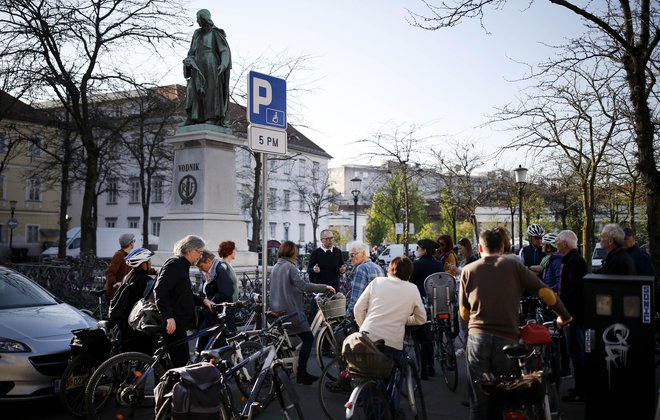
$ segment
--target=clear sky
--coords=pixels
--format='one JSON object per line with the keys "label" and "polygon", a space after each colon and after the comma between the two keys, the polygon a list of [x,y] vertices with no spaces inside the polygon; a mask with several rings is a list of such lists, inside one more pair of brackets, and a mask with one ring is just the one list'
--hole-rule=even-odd
{"label": "clear sky", "polygon": [[[409,9],[424,13],[424,6],[419,0],[334,0],[330,1],[296,0],[271,1],[257,0],[227,2],[195,0],[189,3],[190,34],[196,29],[195,12],[201,8],[209,9],[215,25],[226,31],[234,60],[248,61],[260,55],[271,55],[284,51],[290,56],[311,55],[305,80],[314,80],[312,93],[301,97],[303,107],[297,120],[289,119],[289,123],[310,126],[302,130],[306,135],[333,156],[330,166],[358,161],[355,141],[387,128],[390,123],[422,125],[420,136],[439,135],[430,142],[436,148],[443,148],[450,139],[475,142],[483,153],[491,153],[509,140],[513,134],[479,127],[496,108],[514,100],[523,85],[509,81],[521,78],[529,69],[515,61],[538,63],[554,53],[541,43],[560,43],[563,38],[581,29],[578,17],[562,8],[538,0],[527,10],[520,9],[528,2],[509,2],[504,11],[489,11],[485,19],[486,33],[477,20],[469,21],[454,28],[431,31],[415,28],[406,21]],[[173,59],[168,83],[183,83],[180,61],[185,54]],[[508,153],[499,167],[513,167],[526,163],[524,153]]]}

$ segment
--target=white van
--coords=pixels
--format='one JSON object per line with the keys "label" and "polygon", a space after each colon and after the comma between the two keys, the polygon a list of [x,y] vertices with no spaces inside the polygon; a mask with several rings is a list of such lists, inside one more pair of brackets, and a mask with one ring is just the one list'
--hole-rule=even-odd
{"label": "white van", "polygon": [[594,271],[598,269],[602,266],[602,259],[606,258],[607,252],[602,248],[600,243],[597,243],[593,251],[591,260],[592,270]]}
{"label": "white van", "polygon": [[[377,262],[383,266],[387,266],[390,262],[390,261],[396,257],[404,255],[404,244],[391,244],[384,249],[378,257]],[[412,243],[408,245],[409,251],[409,256],[412,257],[417,249],[417,243]]]}
{"label": "white van", "polygon": [[[124,228],[97,228],[96,237],[97,242],[96,249],[97,258],[110,259],[119,248],[119,238],[122,234],[131,233],[136,237],[135,247],[142,247],[142,237],[140,229]],[[72,258],[76,258],[80,255],[81,227],[77,227],[67,230],[66,249],[66,256]],[[41,255],[43,259],[48,259],[57,257],[58,253],[58,246],[53,246],[43,251]],[[158,237],[153,235],[149,235],[149,248],[153,250],[157,250],[158,244]]]}

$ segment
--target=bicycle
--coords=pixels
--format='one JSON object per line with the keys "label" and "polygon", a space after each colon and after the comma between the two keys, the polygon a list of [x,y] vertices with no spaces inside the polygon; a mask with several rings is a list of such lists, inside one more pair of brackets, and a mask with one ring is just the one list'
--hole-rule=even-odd
{"label": "bicycle", "polygon": [[[270,377],[279,402],[282,413],[285,419],[304,419],[298,396],[290,381],[286,371],[277,355],[275,347],[271,345],[264,347],[232,367],[229,367],[220,355],[222,349],[215,349],[202,352],[203,359],[216,365],[222,371],[222,389],[219,397],[222,402],[220,419],[252,419],[256,411],[264,407],[258,400],[262,387]],[[232,378],[240,372],[244,366],[255,363],[261,365],[252,389],[244,405],[240,408],[236,407],[229,384]],[[158,412],[155,420],[162,420],[169,417]]]}
{"label": "bicycle", "polygon": [[85,417],[85,388],[91,375],[102,362],[111,356],[119,353],[120,344],[118,334],[118,326],[108,321],[99,321],[97,329],[91,328],[72,330],[73,336],[70,344],[71,352],[68,363],[59,381],[55,386],[62,407],[74,416]]}
{"label": "bicycle", "polygon": [[93,289],[88,291],[90,295],[97,299],[98,303],[95,308],[91,310],[84,308],[79,310],[98,320],[104,320],[108,319],[108,315],[105,306],[105,288],[100,289]]}
{"label": "bicycle", "polygon": [[[85,392],[85,408],[88,419],[114,419],[134,415],[139,412],[153,412],[153,391],[162,376],[172,365],[168,349],[174,346],[186,344],[202,336],[212,334],[204,350],[211,349],[227,329],[222,320],[225,315],[226,308],[241,306],[241,301],[234,303],[226,303],[214,304],[214,310],[222,308],[222,312],[218,314],[219,323],[208,327],[168,345],[164,342],[163,326],[146,326],[146,333],[158,335],[158,343],[153,355],[137,352],[129,352],[121,353],[109,358],[97,368],[89,379]],[[201,351],[193,361],[198,361],[201,357]]]}
{"label": "bicycle", "polygon": [[[419,374],[416,368],[415,363],[407,353],[404,346],[401,358],[395,364],[390,377],[386,379],[366,378],[350,372],[344,371],[339,373],[351,380],[353,388],[348,401],[343,405],[346,409],[344,416],[348,419],[355,416],[361,419],[389,419],[402,418],[427,419],[426,409]],[[401,397],[403,397],[404,404],[401,404]]]}
{"label": "bicycle", "polygon": [[454,343],[454,337],[458,334],[457,315],[457,297],[456,286],[454,277],[447,273],[435,273],[426,278],[424,284],[428,300],[427,311],[429,315],[433,337],[434,358],[438,363],[445,383],[449,390],[456,391],[458,382],[458,366]]}
{"label": "bicycle", "polygon": [[327,364],[338,356],[338,342],[334,334],[334,328],[342,322],[346,311],[346,297],[341,293],[331,294],[319,293],[314,295],[317,305],[319,309],[316,314],[310,327],[311,331],[315,338],[314,346],[317,363],[322,372]]}

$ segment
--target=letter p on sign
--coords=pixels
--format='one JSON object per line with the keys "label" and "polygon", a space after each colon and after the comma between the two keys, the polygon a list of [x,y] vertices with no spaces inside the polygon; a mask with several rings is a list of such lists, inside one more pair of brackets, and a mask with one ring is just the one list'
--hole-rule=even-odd
{"label": "letter p on sign", "polygon": [[286,129],[287,125],[286,120],[286,81],[272,76],[266,75],[251,71],[248,76],[248,120],[250,124],[269,128]]}

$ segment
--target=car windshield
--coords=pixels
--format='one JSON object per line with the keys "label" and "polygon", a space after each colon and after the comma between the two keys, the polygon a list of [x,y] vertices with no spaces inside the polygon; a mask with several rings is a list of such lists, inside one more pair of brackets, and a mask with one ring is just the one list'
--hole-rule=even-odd
{"label": "car windshield", "polygon": [[0,270],[0,309],[49,305],[59,304],[54,297],[29,279],[19,274],[9,271]]}

